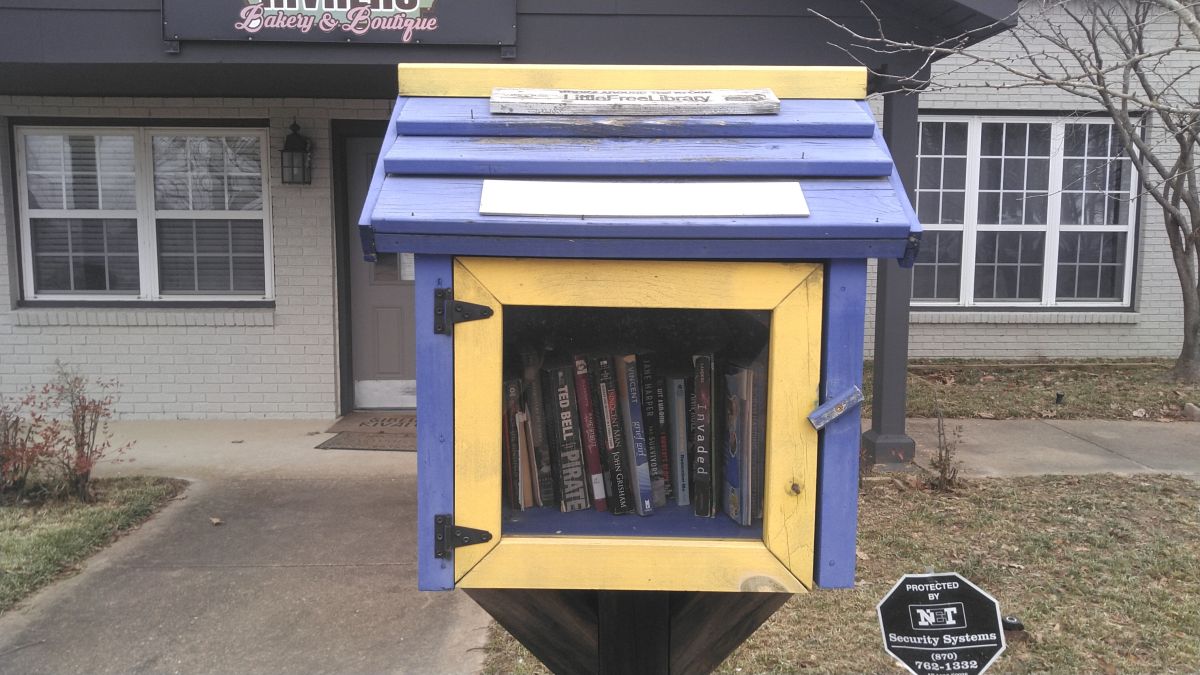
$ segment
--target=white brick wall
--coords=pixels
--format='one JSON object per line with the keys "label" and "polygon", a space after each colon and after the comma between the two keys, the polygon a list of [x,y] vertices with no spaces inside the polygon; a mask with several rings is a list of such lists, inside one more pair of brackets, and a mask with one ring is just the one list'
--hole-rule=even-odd
{"label": "white brick wall", "polygon": [[[911,357],[998,358],[1041,358],[1177,356],[1182,340],[1182,306],[1179,286],[1160,211],[1149,198],[1141,199],[1141,216],[1138,237],[1138,257],[1134,278],[1134,311],[1036,312],[923,311],[914,308],[910,336]],[[999,84],[1016,81],[1013,77],[975,66],[964,67],[962,59],[947,59],[936,65],[934,78],[941,86],[921,95],[921,110],[986,112],[1015,110],[1026,114],[1093,111],[1090,102],[1048,86],[1007,89],[987,88],[986,83]],[[1000,59],[1015,59],[1021,51],[1012,37],[1001,36],[988,41],[976,51]],[[869,284],[867,355],[872,354],[875,276],[872,272]],[[1193,78],[1181,88],[1193,92],[1200,83]],[[1167,64],[1159,74],[1167,77],[1174,68]]]}
{"label": "white brick wall", "polygon": [[[173,118],[270,119],[272,178],[270,187],[276,288],[275,309],[50,309],[36,308],[0,309],[0,394],[14,394],[47,380],[58,358],[96,376],[119,378],[123,388],[118,411],[125,418],[335,417],[337,410],[337,352],[333,246],[330,125],[332,119],[387,119],[391,100],[253,99],[66,98],[0,96],[0,117],[127,118],[133,120],[157,120]],[[294,117],[314,143],[313,185],[287,187],[279,183],[279,149]],[[0,297],[11,297],[8,248],[0,248]],[[12,185],[9,158],[0,160],[0,204]],[[10,233],[12,225],[0,211],[0,230]]]}

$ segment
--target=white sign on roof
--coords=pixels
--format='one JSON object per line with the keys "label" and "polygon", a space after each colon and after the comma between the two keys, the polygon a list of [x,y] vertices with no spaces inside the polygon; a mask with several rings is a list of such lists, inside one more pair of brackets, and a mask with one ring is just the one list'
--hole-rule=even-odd
{"label": "white sign on roof", "polygon": [[643,181],[635,182],[515,180],[489,179],[484,180],[479,210],[482,215],[597,217],[805,217],[810,213],[799,181]]}
{"label": "white sign on roof", "polygon": [[490,101],[490,113],[553,115],[747,115],[779,114],[780,102],[771,89],[727,90],[583,90],[494,88]]}

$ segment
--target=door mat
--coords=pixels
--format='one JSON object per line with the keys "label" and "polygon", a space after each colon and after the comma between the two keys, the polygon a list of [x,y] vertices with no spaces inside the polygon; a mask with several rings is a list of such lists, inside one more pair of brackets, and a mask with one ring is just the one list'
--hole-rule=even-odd
{"label": "door mat", "polygon": [[356,412],[344,416],[328,429],[327,433],[337,434],[318,445],[317,449],[350,449],[371,450],[416,451],[416,420],[413,412]]}
{"label": "door mat", "polygon": [[326,432],[331,433],[352,432],[397,433],[415,434],[416,420],[415,413],[408,411],[389,412],[373,411],[357,411],[348,414],[337,420]]}

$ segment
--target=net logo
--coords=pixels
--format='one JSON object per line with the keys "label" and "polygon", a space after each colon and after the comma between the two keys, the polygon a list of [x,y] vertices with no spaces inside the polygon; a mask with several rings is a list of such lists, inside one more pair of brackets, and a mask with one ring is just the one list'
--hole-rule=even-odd
{"label": "net logo", "polygon": [[949,630],[966,628],[966,623],[963,603],[951,603],[924,605],[909,605],[910,622],[914,630]]}

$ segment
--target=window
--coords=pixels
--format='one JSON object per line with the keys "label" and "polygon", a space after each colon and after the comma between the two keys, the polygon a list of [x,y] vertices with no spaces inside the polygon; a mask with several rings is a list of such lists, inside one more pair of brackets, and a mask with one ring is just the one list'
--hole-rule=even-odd
{"label": "window", "polygon": [[1132,165],[1110,121],[1081,118],[1038,119],[966,117],[926,117],[921,119],[916,212],[926,231],[913,276],[913,304],[917,306],[991,306],[1124,307],[1130,304],[1135,187]]}
{"label": "window", "polygon": [[265,164],[268,139],[263,130],[229,129],[187,130],[160,128],[71,128],[19,127],[16,131],[18,181],[25,296],[26,300],[262,300],[273,296]]}

